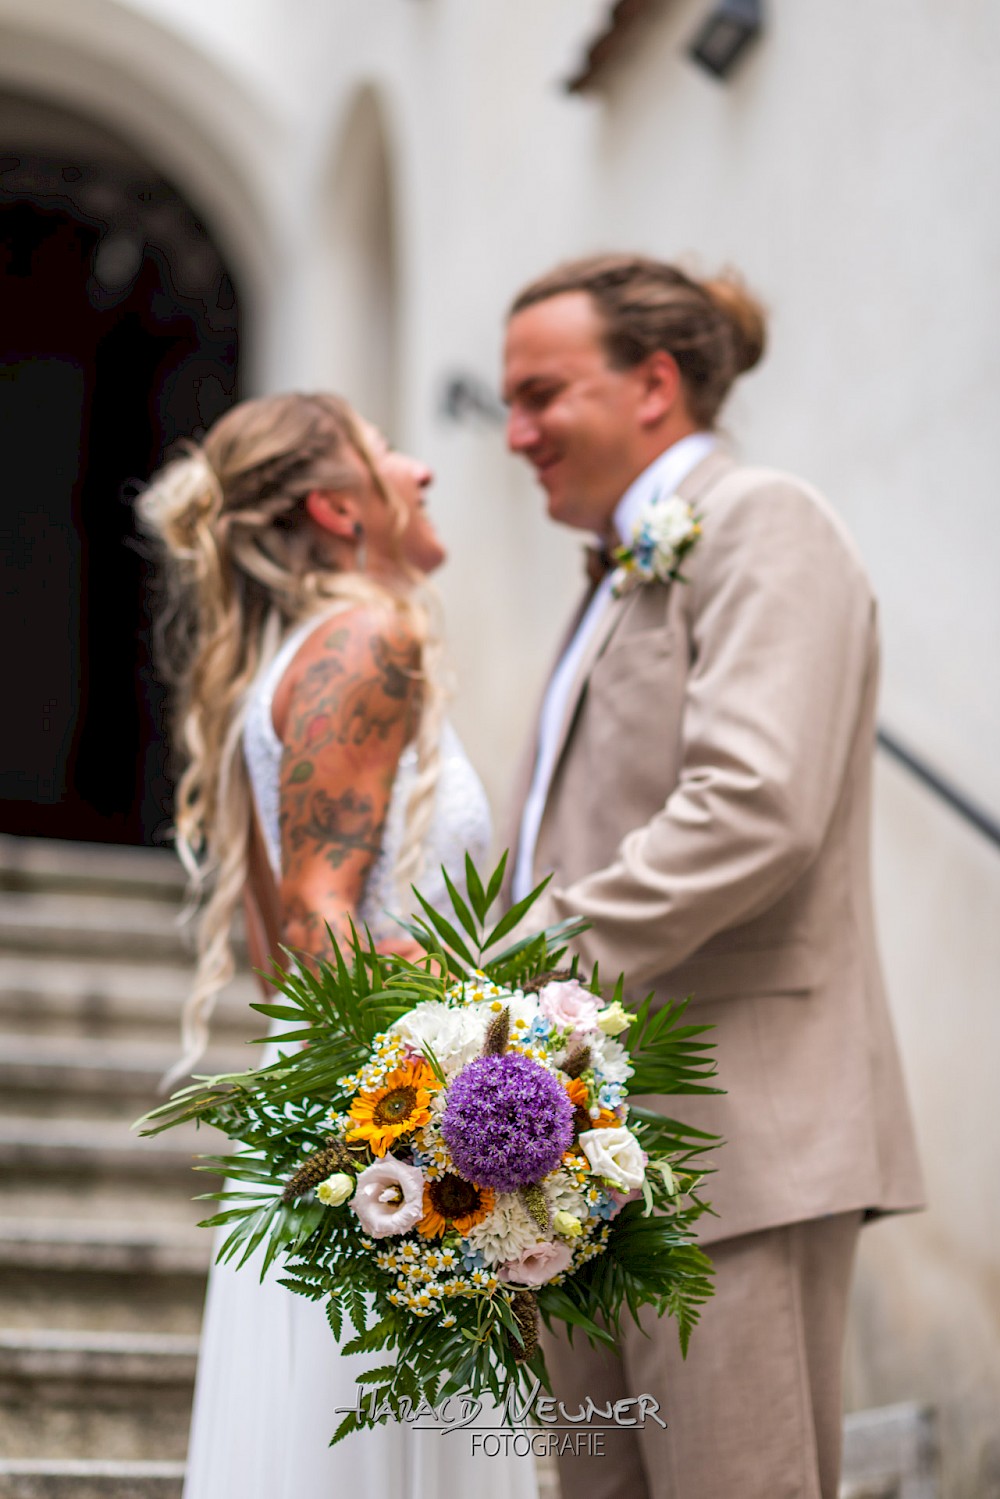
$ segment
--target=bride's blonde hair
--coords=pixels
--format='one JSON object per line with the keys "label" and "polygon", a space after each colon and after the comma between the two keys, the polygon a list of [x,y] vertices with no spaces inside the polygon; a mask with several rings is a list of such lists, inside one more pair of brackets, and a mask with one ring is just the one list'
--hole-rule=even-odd
{"label": "bride's blonde hair", "polygon": [[431,622],[432,597],[415,586],[421,577],[400,563],[401,585],[397,592],[357,571],[337,571],[329,556],[329,539],[306,517],[304,499],[313,489],[357,490],[359,458],[393,517],[398,538],[406,524],[406,506],[379,476],[352,407],[334,394],[287,394],[240,402],[215,423],[200,445],[194,443],[158,473],[136,501],[139,521],[164,552],[163,605],[157,623],[158,656],[174,692],[175,736],[185,762],[176,793],[174,841],[189,878],[191,909],[198,910],[196,974],[182,1017],[183,1057],[169,1077],[185,1075],[205,1050],[214,998],[235,972],[231,928],[247,877],[252,815],[251,791],[241,745],[247,691],[262,667],[272,660],[289,628],[316,614],[356,604],[373,605],[394,612],[419,644],[422,685],[415,785],[406,809],[405,830],[395,875],[401,894],[419,871],[422,844],[432,815],[444,694],[439,684],[440,632]]}

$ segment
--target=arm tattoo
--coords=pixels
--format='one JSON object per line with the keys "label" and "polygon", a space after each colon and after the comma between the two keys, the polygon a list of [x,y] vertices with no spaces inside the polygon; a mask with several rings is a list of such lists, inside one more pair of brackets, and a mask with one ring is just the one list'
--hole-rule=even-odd
{"label": "arm tattoo", "polygon": [[281,772],[280,823],[285,899],[282,918],[293,944],[319,958],[332,956],[324,918],[332,917],[339,939],[343,913],[359,896],[372,863],[379,853],[401,748],[413,738],[420,712],[420,647],[401,631],[388,636],[363,617],[356,629],[338,628],[323,640],[324,653],[307,665],[292,694],[284,729],[285,747]]}
{"label": "arm tattoo", "polygon": [[[289,741],[315,752],[331,744],[359,746],[373,738],[384,742],[398,723],[400,703],[407,704],[407,738],[412,737],[419,707],[417,687],[418,647],[410,642],[399,644],[374,634],[367,642],[366,661],[351,671],[338,657],[325,657],[308,668],[297,691],[289,728]],[[327,644],[347,635],[347,631],[339,631]]]}
{"label": "arm tattoo", "polygon": [[376,825],[373,802],[370,796],[357,796],[353,790],[348,790],[333,799],[321,789],[315,789],[309,799],[305,819],[290,825],[290,841],[293,852],[299,853],[309,842],[325,850],[325,860],[336,870],[352,852],[360,851],[375,856],[380,850],[381,824]]}

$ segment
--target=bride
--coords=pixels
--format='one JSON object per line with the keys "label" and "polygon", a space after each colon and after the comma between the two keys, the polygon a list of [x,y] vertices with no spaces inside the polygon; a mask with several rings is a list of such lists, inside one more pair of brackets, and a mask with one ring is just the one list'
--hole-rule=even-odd
{"label": "bride", "polygon": [[[203,440],[158,474],[138,501],[142,524],[158,539],[166,561],[162,650],[175,687],[177,744],[185,761],[175,812],[177,846],[197,892],[207,891],[199,920],[197,973],[183,1017],[184,1056],[172,1076],[187,1075],[205,1048],[214,997],[233,973],[231,923],[242,902],[255,967],[284,944],[308,961],[328,954],[327,926],[342,936],[353,918],[389,950],[411,951],[386,911],[401,909],[413,879],[432,902],[444,898],[441,863],[457,881],[467,848],[478,862],[489,852],[489,814],[481,785],[446,719],[435,668],[438,649],[419,584],[446,556],[424,502],[431,475],[426,465],[392,450],[378,432],[335,395],[290,395],[245,401],[220,418]],[[394,1499],[535,1499],[532,1459],[472,1457],[469,1432],[445,1434],[393,1423],[328,1446],[342,1408],[353,1407],[364,1357],[342,1355],[318,1305],[245,1267],[215,1266],[210,1274],[183,1499],[335,1499],[342,1489]]]}

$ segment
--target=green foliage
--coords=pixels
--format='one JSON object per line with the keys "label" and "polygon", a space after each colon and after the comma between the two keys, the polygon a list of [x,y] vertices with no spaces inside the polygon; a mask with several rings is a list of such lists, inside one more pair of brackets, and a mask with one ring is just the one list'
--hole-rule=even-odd
{"label": "green foliage", "polygon": [[[502,1402],[510,1390],[549,1384],[541,1351],[520,1363],[525,1337],[510,1304],[515,1289],[502,1284],[490,1295],[448,1298],[456,1323],[447,1327],[441,1314],[419,1318],[388,1300],[395,1278],[379,1267],[347,1211],[325,1208],[310,1192],[284,1203],[282,1189],[304,1160],[326,1146],[333,1115],[346,1111],[354,1091],[339,1080],[357,1073],[369,1058],[374,1038],[421,1001],[443,999],[451,984],[480,978],[511,989],[561,967],[569,943],[587,924],[574,919],[529,935],[516,935],[545,883],[496,920],[490,914],[501,894],[507,855],[485,880],[466,856],[466,897],[444,876],[452,910],[446,916],[415,891],[419,913],[400,923],[425,952],[417,962],[377,952],[370,934],[353,928],[343,946],[330,933],[332,958],[300,963],[286,949],[287,970],[275,962],[266,976],[276,991],[273,999],[253,1005],[278,1031],[270,1037],[289,1052],[258,1069],[197,1079],[139,1122],[148,1136],[190,1121],[215,1127],[237,1144],[235,1155],[205,1157],[200,1169],[227,1176],[225,1189],[204,1195],[219,1205],[205,1225],[226,1229],[218,1257],[241,1266],[253,1259],[262,1276],[278,1261],[288,1290],[323,1304],[332,1334],[350,1351],[390,1355],[363,1376],[364,1408],[344,1416],[333,1441],[418,1403],[461,1392]],[[707,1169],[700,1158],[718,1141],[648,1109],[630,1103],[629,1124],[649,1158],[645,1204],[632,1203],[608,1226],[606,1248],[561,1283],[541,1286],[536,1297],[543,1321],[564,1323],[598,1344],[613,1345],[623,1312],[637,1318],[643,1306],[675,1318],[683,1350],[711,1288],[711,1265],[691,1241],[694,1222],[707,1209],[696,1193]],[[683,1023],[687,1000],[655,1010],[647,998],[625,1038],[635,1071],[629,1085],[631,1094],[717,1093],[706,1026]],[[443,1077],[432,1051],[427,1064]],[[601,992],[596,968],[589,986]],[[621,979],[612,997],[622,999]]]}
{"label": "green foliage", "polygon": [[707,1084],[706,1079],[715,1075],[715,1064],[711,1055],[712,1043],[697,1039],[705,1035],[711,1027],[706,1025],[680,1025],[691,997],[678,1002],[667,1002],[660,1009],[653,1011],[653,996],[649,995],[642,1003],[625,1041],[634,1071],[629,1083],[632,1094],[717,1093],[724,1091]]}

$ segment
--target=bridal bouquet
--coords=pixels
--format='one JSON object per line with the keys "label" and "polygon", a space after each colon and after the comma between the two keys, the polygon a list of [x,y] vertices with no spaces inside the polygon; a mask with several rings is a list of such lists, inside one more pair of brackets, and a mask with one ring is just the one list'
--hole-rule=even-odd
{"label": "bridal bouquet", "polygon": [[559,962],[582,924],[570,921],[502,947],[543,886],[491,926],[486,920],[503,881],[503,861],[486,884],[466,859],[467,898],[444,876],[453,911],[444,915],[416,893],[423,914],[403,924],[428,954],[417,964],[379,953],[357,933],[333,961],[269,975],[281,997],[254,1006],[286,1029],[278,1038],[288,1053],[262,1070],[198,1080],[145,1119],[146,1134],[192,1118],[218,1126],[241,1148],[204,1166],[228,1176],[224,1209],[207,1223],[230,1228],[219,1257],[244,1263],[260,1249],[261,1275],[280,1256],[289,1290],[324,1303],[333,1335],[341,1339],[346,1317],[354,1330],[344,1353],[390,1350],[394,1358],[358,1377],[370,1392],[342,1422],[333,1440],[392,1416],[428,1409],[449,1392],[489,1393],[499,1402],[532,1376],[546,1381],[537,1321],[562,1322],[610,1345],[624,1311],[635,1317],[644,1304],[676,1318],[683,1348],[711,1289],[709,1262],[692,1242],[692,1227],[703,1210],[698,1159],[712,1139],[628,1100],[630,1094],[714,1091],[706,1027],[681,1024],[686,1002],[626,1012],[621,979],[606,1004],[595,972],[589,983]]}

